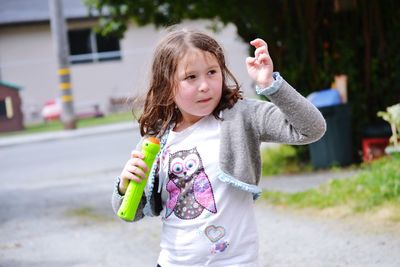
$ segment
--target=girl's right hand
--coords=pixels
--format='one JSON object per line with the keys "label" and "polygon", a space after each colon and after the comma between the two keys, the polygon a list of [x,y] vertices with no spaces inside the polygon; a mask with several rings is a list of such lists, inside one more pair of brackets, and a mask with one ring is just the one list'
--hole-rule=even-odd
{"label": "girl's right hand", "polygon": [[141,180],[146,178],[146,173],[148,170],[146,163],[143,161],[144,157],[143,153],[135,150],[131,152],[131,157],[127,162],[124,167],[120,175],[119,191],[121,195],[124,195],[127,189],[130,180],[132,180],[136,182],[140,182]]}

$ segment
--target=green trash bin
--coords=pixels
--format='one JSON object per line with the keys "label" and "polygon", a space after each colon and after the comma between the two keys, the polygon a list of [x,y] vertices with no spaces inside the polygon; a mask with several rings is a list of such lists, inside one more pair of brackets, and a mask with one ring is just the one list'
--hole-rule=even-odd
{"label": "green trash bin", "polygon": [[318,141],[309,145],[311,162],[314,168],[327,168],[333,166],[343,166],[351,164],[353,162],[352,149],[351,120],[351,110],[349,104],[340,104],[338,105],[328,106],[319,108],[327,123],[327,129],[325,135]]}

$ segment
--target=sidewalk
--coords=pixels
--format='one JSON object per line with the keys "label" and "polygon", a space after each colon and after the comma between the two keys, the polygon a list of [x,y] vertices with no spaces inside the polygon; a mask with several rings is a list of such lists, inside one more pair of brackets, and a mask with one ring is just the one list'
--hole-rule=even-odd
{"label": "sidewalk", "polygon": [[81,128],[73,130],[64,130],[51,132],[20,135],[16,136],[4,137],[0,137],[0,147],[4,147],[18,145],[26,144],[36,142],[41,142],[53,140],[64,139],[91,135],[122,131],[133,130],[138,127],[136,123],[130,122],[124,122],[120,123],[89,127],[85,128]]}
{"label": "sidewalk", "polygon": [[318,186],[330,180],[335,179],[344,179],[353,176],[359,172],[358,170],[341,170],[339,171],[323,170],[306,173],[287,175],[280,175],[268,177],[265,177],[260,180],[259,187],[264,190],[273,191],[278,191],[291,193],[304,191]]}

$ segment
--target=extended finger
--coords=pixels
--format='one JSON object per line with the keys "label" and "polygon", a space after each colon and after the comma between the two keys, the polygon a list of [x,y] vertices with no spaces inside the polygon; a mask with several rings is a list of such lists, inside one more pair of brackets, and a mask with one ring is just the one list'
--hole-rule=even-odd
{"label": "extended finger", "polygon": [[257,38],[253,40],[249,43],[256,48],[262,47],[263,46],[267,46],[267,43],[263,40],[259,38]]}

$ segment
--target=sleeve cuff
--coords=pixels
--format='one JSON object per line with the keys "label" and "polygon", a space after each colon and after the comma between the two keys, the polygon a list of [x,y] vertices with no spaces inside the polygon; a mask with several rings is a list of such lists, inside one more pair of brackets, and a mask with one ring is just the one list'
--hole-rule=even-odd
{"label": "sleeve cuff", "polygon": [[278,91],[282,86],[283,82],[283,79],[279,73],[280,72],[274,72],[273,75],[274,81],[270,86],[265,88],[261,88],[256,85],[256,92],[258,95],[262,95],[267,96],[271,95]]}
{"label": "sleeve cuff", "polygon": [[114,188],[113,192],[114,196],[121,200],[125,197],[124,196],[120,194],[119,189],[120,177],[117,177],[115,180]]}

